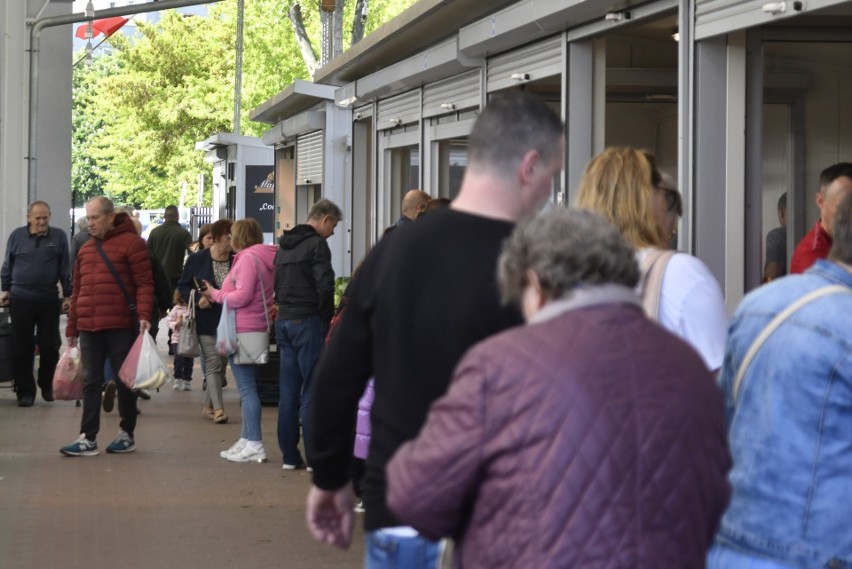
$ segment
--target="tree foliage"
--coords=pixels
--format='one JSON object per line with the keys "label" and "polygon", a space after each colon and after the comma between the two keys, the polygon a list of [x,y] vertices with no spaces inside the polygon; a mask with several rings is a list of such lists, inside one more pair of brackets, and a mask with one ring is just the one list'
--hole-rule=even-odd
{"label": "tree foliage", "polygon": [[[237,12],[237,0],[209,5],[209,16],[185,16],[173,11],[163,11],[159,22],[137,25],[138,34],[130,39],[118,34],[109,39],[114,52],[98,57],[92,67],[76,66],[74,76],[72,173],[74,186],[81,198],[103,193],[122,203],[142,208],[154,208],[177,202],[183,182],[194,188],[199,172],[210,178],[211,166],[203,161],[203,153],[195,150],[195,143],[219,132],[232,130],[234,102],[235,39]],[[308,69],[300,53],[288,14],[294,3],[290,0],[245,0],[243,55],[241,134],[258,137],[268,126],[249,121],[250,111],[297,79],[309,79]],[[367,33],[414,2],[410,0],[371,0],[369,17],[363,25]],[[303,29],[310,42],[319,46],[321,33],[319,3],[313,0],[303,10]],[[346,21],[353,21],[356,0],[346,1]],[[204,202],[211,203],[209,187]]]}

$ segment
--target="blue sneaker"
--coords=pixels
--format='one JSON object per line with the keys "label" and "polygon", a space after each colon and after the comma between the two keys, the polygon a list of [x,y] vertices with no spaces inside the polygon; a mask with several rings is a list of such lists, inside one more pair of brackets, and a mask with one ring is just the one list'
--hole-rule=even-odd
{"label": "blue sneaker", "polygon": [[116,438],[107,446],[106,451],[109,453],[127,453],[135,451],[136,447],[134,441],[125,431],[121,430]]}
{"label": "blue sneaker", "polygon": [[91,441],[87,439],[85,434],[80,434],[79,438],[75,442],[60,449],[61,453],[67,456],[95,456],[99,454],[96,441]]}

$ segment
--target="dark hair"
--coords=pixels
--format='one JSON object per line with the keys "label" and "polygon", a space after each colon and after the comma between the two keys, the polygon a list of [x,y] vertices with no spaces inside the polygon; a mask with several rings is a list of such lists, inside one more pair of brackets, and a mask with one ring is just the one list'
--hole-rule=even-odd
{"label": "dark hair", "polygon": [[179,219],[179,211],[176,205],[170,205],[165,208],[164,215],[165,220],[173,221]]}
{"label": "dark hair", "polygon": [[846,162],[841,162],[828,167],[821,172],[820,177],[820,187],[819,191],[824,193],[828,186],[838,178],[845,176],[852,180],[852,163]]}
{"label": "dark hair", "polygon": [[325,216],[329,216],[339,222],[343,217],[342,212],[336,204],[327,199],[321,199],[313,205],[309,212],[308,217],[309,219],[318,220]]}
{"label": "dark hair", "polygon": [[203,241],[206,236],[210,234],[212,225],[210,224],[205,224],[200,227],[198,237],[196,242],[198,245],[199,250],[204,248]]}
{"label": "dark hair", "polygon": [[529,93],[514,91],[494,95],[477,119],[470,133],[468,167],[474,170],[490,170],[502,173],[507,173],[514,169],[525,154],[531,150],[537,151],[543,162],[551,162],[562,150],[561,141],[564,135],[564,124],[557,114],[540,98]]}
{"label": "dark hair", "polygon": [[838,206],[835,214],[833,232],[833,243],[828,256],[829,260],[846,264],[852,264],[852,192],[848,192],[842,199]]}
{"label": "dark hair", "polygon": [[419,219],[428,213],[435,210],[447,208],[451,205],[451,201],[449,198],[442,198],[435,198],[431,199],[427,202],[423,211],[419,215],[417,219]]}
{"label": "dark hair", "polygon": [[230,233],[233,222],[229,219],[220,219],[213,223],[210,227],[210,231],[212,238],[216,241],[222,236]]}

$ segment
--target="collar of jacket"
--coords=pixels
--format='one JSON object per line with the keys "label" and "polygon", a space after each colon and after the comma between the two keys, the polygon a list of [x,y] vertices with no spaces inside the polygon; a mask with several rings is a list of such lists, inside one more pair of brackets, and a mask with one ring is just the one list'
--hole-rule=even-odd
{"label": "collar of jacket", "polygon": [[530,318],[529,323],[537,323],[554,318],[566,312],[599,304],[620,303],[633,304],[641,309],[641,301],[635,290],[616,284],[605,284],[574,289],[566,298],[549,302]]}
{"label": "collar of jacket", "polygon": [[847,286],[852,287],[852,272],[843,264],[825,259],[818,259],[815,264],[810,267],[806,272],[818,274],[826,279],[835,283]]}

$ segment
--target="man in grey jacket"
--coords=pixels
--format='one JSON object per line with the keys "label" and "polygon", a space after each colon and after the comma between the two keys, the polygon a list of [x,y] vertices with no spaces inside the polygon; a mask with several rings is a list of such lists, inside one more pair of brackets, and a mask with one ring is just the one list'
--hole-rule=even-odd
{"label": "man in grey jacket", "polygon": [[298,225],[283,234],[278,241],[280,246],[275,259],[275,293],[277,302],[276,339],[280,358],[278,434],[279,447],[283,455],[283,469],[288,470],[304,468],[308,465],[298,449],[300,415],[302,421],[306,449],[309,434],[307,413],[311,399],[311,380],[334,309],[334,292],[335,276],[331,264],[331,253],[326,241],[333,233],[342,216],[340,208],[330,200],[324,199],[316,203],[309,212],[307,223]]}

